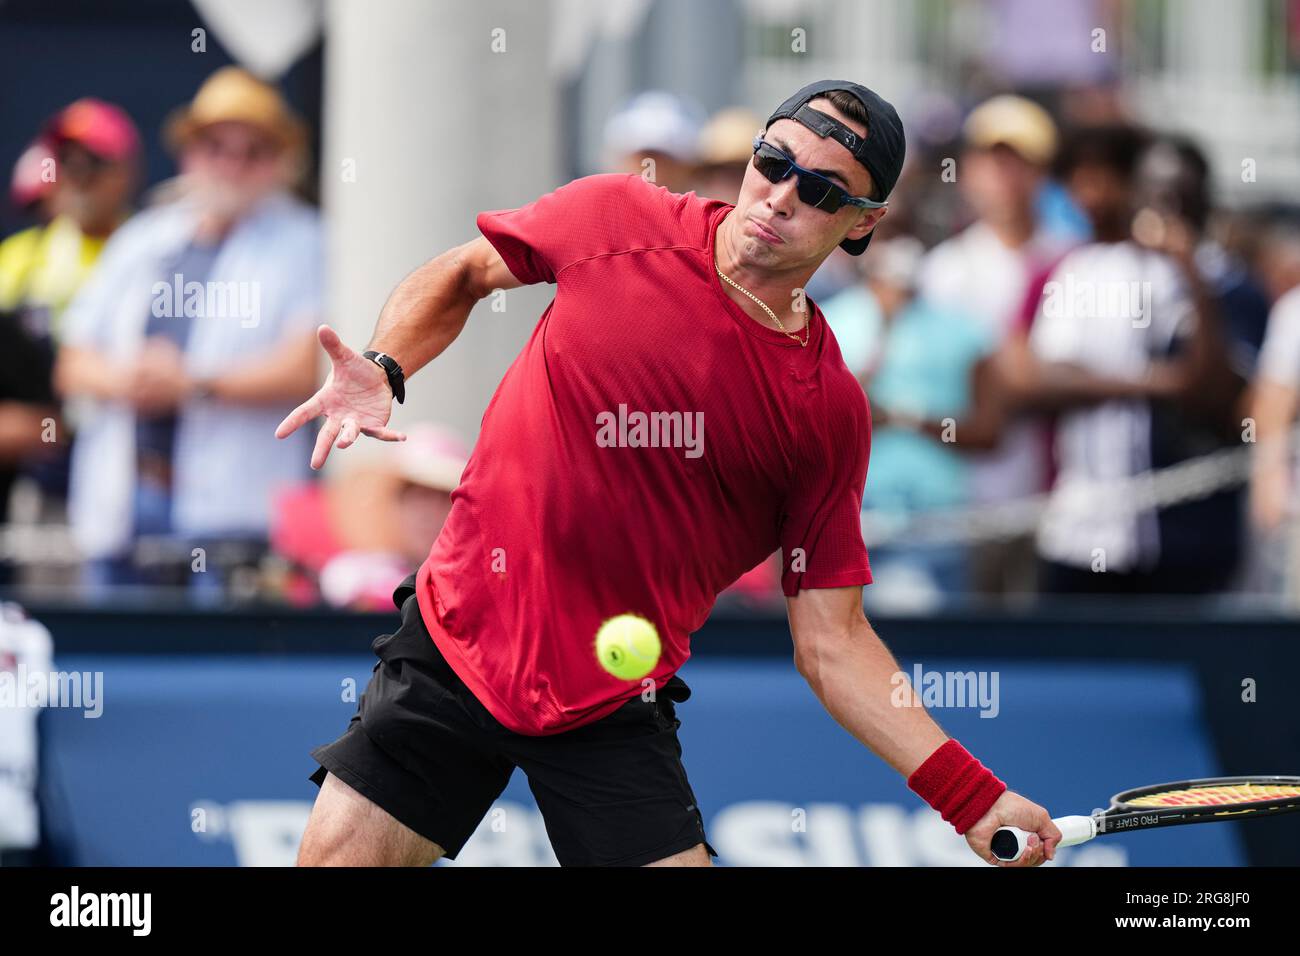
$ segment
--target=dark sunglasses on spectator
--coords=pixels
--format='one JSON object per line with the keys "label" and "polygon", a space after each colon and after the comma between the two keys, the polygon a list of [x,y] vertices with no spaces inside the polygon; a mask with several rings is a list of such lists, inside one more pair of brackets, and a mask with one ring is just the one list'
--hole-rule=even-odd
{"label": "dark sunglasses on spectator", "polygon": [[57,155],[60,168],[68,178],[79,181],[88,181],[94,178],[109,165],[109,161],[93,153],[76,143],[65,143],[60,148]]}
{"label": "dark sunglasses on spectator", "polygon": [[277,156],[279,152],[278,146],[272,142],[259,139],[236,146],[222,141],[219,137],[212,135],[200,135],[197,141],[199,147],[205,152],[214,157],[227,156],[245,163],[259,163],[267,161]]}
{"label": "dark sunglasses on spectator", "polygon": [[867,209],[887,208],[888,201],[878,202],[865,197],[855,197],[830,180],[815,172],[800,166],[784,152],[766,141],[760,136],[756,136],[753,142],[754,152],[753,163],[756,169],[772,183],[778,183],[792,174],[797,175],[797,194],[801,201],[829,213],[835,213],[845,204]]}

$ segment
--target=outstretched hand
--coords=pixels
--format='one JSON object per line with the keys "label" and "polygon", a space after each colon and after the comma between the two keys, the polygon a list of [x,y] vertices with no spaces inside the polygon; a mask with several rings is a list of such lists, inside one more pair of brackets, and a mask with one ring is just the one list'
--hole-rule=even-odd
{"label": "outstretched hand", "polygon": [[311,468],[318,469],[324,465],[332,447],[347,448],[362,434],[385,441],[405,441],[406,434],[386,428],[391,414],[393,395],[384,370],[344,344],[335,331],[325,324],[317,329],[318,340],[330,358],[332,368],[324,383],[316,393],[287,416],[276,429],[276,438],[285,438],[306,423],[322,415],[327,416],[312,453]]}

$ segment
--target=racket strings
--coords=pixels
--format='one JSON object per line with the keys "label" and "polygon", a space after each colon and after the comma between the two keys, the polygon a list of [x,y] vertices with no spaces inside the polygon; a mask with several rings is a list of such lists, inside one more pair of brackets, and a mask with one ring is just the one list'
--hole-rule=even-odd
{"label": "racket strings", "polygon": [[1288,784],[1283,785],[1242,783],[1238,784],[1215,785],[1164,791],[1133,798],[1125,801],[1127,806],[1148,807],[1197,806],[1237,805],[1300,797],[1300,786]]}

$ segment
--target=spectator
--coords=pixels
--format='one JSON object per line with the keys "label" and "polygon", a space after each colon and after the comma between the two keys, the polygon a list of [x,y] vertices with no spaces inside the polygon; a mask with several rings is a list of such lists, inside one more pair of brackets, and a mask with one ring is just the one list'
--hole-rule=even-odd
{"label": "spectator", "polygon": [[94,99],[82,99],[59,112],[49,121],[43,137],[55,162],[56,178],[46,202],[53,217],[47,225],[31,227],[0,242],[0,311],[19,311],[30,333],[44,340],[57,341],[60,315],[93,268],[109,236],[129,215],[132,195],[139,176],[140,138],[129,116],[117,106]]}
{"label": "spectator", "polygon": [[[1141,501],[1135,480],[1161,460],[1182,460],[1202,429],[1211,433],[1232,404],[1236,388],[1220,333],[1218,306],[1195,261],[1199,234],[1186,206],[1176,211],[1157,199],[1135,218],[1143,193],[1137,170],[1149,137],[1130,125],[1111,125],[1079,130],[1068,147],[1064,167],[1070,191],[1089,217],[1096,240],[1068,253],[1051,274],[1029,339],[1036,361],[1031,401],[1059,412],[1056,434],[1057,474],[1038,536],[1045,591],[1060,593],[1203,593],[1224,587],[1233,570],[1236,543],[1207,535],[1186,540],[1177,522],[1162,522],[1159,512]],[[1162,402],[1180,408],[1178,417]]]}
{"label": "spectator", "polygon": [[[864,281],[832,298],[821,308],[836,337],[847,365],[859,378],[870,397],[872,412],[872,461],[862,506],[872,520],[887,527],[927,511],[957,507],[969,501],[969,469],[961,451],[992,445],[993,438],[975,436],[977,413],[971,398],[977,376],[994,344],[991,333],[979,323],[917,297],[916,286],[924,251],[919,239],[902,236],[884,239],[878,236],[862,257]],[[929,597],[966,590],[965,551],[958,546],[903,543],[872,548],[872,568],[877,582],[889,581],[880,593],[909,589],[915,597],[918,588]]]}
{"label": "spectator", "polygon": [[426,559],[431,543],[438,537],[451,506],[451,493],[457,485],[470,453],[459,438],[446,429],[426,424],[409,429],[407,441],[387,449],[389,459],[385,506],[394,519],[396,534],[386,548],[345,550],[333,556],[320,571],[321,595],[332,605],[388,611],[392,606],[392,594],[397,585]]}
{"label": "spectator", "polygon": [[[861,263],[853,256],[837,246],[823,262],[807,283],[806,292],[807,296],[816,302],[827,301],[844,291],[854,286],[859,280]],[[882,238],[891,234],[896,234],[896,230],[885,219],[872,234]]]}
{"label": "spectator", "polygon": [[[1036,201],[1057,148],[1057,128],[1045,110],[1025,98],[1007,95],[988,100],[971,112],[963,127],[963,146],[957,166],[957,184],[976,217],[974,224],[934,248],[925,261],[919,283],[920,296],[934,308],[970,317],[996,347],[1010,347],[1024,333],[1018,322],[1021,306],[1036,279],[1062,255],[1066,247],[1037,220]],[[1000,504],[1043,492],[1047,483],[1047,440],[1040,420],[1009,421],[994,449],[971,457],[969,490],[973,504]],[[973,589],[983,594],[1005,596],[1033,592],[1035,563],[1032,534],[1026,534],[979,544],[970,549],[970,582]]]}
{"label": "spectator", "polygon": [[[136,216],[113,236],[95,273],[67,311],[64,342],[55,369],[60,393],[87,401],[73,455],[69,513],[75,538],[86,556],[85,584],[94,590],[121,584],[186,583],[195,591],[219,592],[225,579],[214,552],[212,564],[191,563],[192,547],[265,547],[273,488],[303,476],[311,435],[284,442],[273,437],[278,420],[316,388],[315,327],[321,318],[321,233],[317,214],[286,193],[303,164],[304,128],[274,89],[237,68],[227,67],[208,77],[190,105],[171,117],[166,134],[182,169],[173,200]],[[158,573],[140,565],[141,537],[156,536],[177,545],[184,561]]]}
{"label": "spectator", "polygon": [[[1222,449],[1241,446],[1244,420],[1249,412],[1246,392],[1252,380],[1268,317],[1269,298],[1240,261],[1209,234],[1213,209],[1210,164],[1201,149],[1186,137],[1162,136],[1145,152],[1137,170],[1135,230],[1153,229],[1156,244],[1166,219],[1187,230],[1196,272],[1204,285],[1225,352],[1214,368],[1223,401],[1219,407],[1207,408],[1204,403],[1158,402],[1151,404],[1151,468],[1160,469]],[[1203,581],[1206,590],[1220,590],[1243,561],[1246,532],[1246,497],[1241,486],[1232,484],[1213,493],[1157,510],[1157,532],[1161,553],[1158,566],[1169,574],[1182,563],[1197,565],[1185,572]],[[1176,336],[1156,359],[1173,359],[1187,340]]]}
{"label": "spectator", "polygon": [[1254,527],[1260,537],[1255,583],[1264,590],[1276,593],[1289,592],[1292,600],[1300,593],[1300,526],[1297,519],[1295,444],[1292,433],[1300,406],[1300,229],[1284,226],[1270,229],[1266,267],[1270,295],[1275,299],[1260,356],[1251,410],[1256,429],[1252,472],[1250,504]]}
{"label": "spectator", "polygon": [[451,493],[458,484],[469,454],[460,438],[445,427],[423,422],[408,429],[405,443],[379,446],[374,455],[377,460],[332,473],[324,483],[309,482],[288,490],[279,497],[272,535],[274,551],[291,565],[297,576],[282,589],[292,603],[307,604],[323,599],[333,606],[380,611],[391,610],[393,589],[426,557],[431,543],[437,538],[451,505]]}
{"label": "spectator", "polygon": [[42,137],[38,137],[24,151],[15,163],[11,176],[10,199],[14,207],[25,217],[38,223],[47,223],[52,217],[50,199],[57,180],[55,155],[49,143]]}
{"label": "spectator", "polygon": [[[62,110],[49,120],[36,144],[26,152],[15,170],[13,199],[48,221],[17,233],[0,243],[0,391],[5,400],[0,408],[0,523],[9,522],[10,491],[23,474],[34,494],[27,520],[46,525],[65,525],[72,423],[63,422],[53,391],[52,370],[63,310],[95,266],[109,235],[126,219],[139,172],[140,142],[134,124],[121,108],[95,99],[81,99]],[[12,579],[12,569],[4,570],[4,580]]]}
{"label": "spectator", "polygon": [[685,193],[691,189],[699,154],[699,142],[702,120],[698,110],[680,97],[663,91],[648,91],[635,96],[607,121],[604,132],[604,160],[606,171],[637,174],[676,193]]}
{"label": "spectator", "polygon": [[753,139],[763,131],[763,119],[745,108],[735,107],[720,111],[709,120],[700,135],[698,166],[695,178],[695,191],[702,197],[721,200],[733,205],[737,202],[745,173],[754,152]]}

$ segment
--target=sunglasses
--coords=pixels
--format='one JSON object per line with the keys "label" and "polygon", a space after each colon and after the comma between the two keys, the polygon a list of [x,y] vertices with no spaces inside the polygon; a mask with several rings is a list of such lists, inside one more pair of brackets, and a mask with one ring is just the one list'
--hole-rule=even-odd
{"label": "sunglasses", "polygon": [[867,209],[887,208],[888,201],[878,202],[865,197],[855,197],[833,182],[818,173],[800,166],[783,151],[763,140],[761,136],[756,136],[753,142],[754,152],[753,163],[755,168],[772,183],[779,183],[793,173],[797,176],[797,195],[802,202],[829,213],[836,213],[844,204]]}
{"label": "sunglasses", "polygon": [[70,179],[80,182],[88,182],[96,177],[111,164],[109,161],[76,144],[66,144],[59,150],[58,161],[62,172]]}
{"label": "sunglasses", "polygon": [[196,137],[196,144],[199,149],[214,158],[226,156],[245,164],[259,164],[275,158],[280,151],[277,145],[266,140],[258,139],[241,143],[237,141],[224,141],[218,136],[207,134]]}

